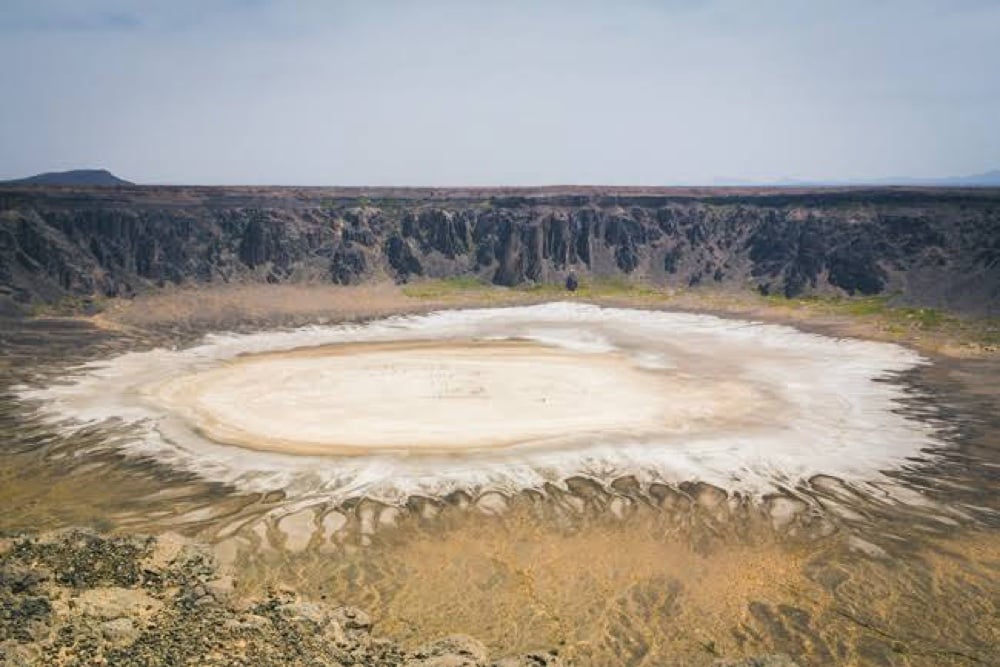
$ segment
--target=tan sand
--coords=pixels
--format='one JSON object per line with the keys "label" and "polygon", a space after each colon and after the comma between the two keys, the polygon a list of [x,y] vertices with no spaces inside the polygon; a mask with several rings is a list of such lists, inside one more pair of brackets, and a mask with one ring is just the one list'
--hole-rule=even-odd
{"label": "tan sand", "polygon": [[996,358],[1000,353],[1000,322],[997,318],[961,319],[945,315],[924,323],[918,309],[897,309],[873,299],[778,299],[762,297],[754,291],[737,291],[706,288],[682,289],[641,284],[598,283],[572,293],[550,285],[535,289],[514,289],[485,285],[460,286],[443,281],[424,281],[402,287],[381,283],[352,286],[334,286],[326,284],[226,285],[175,288],[145,293],[133,299],[108,299],[102,313],[86,318],[97,326],[115,330],[155,330],[165,326],[196,331],[227,329],[250,323],[264,326],[353,321],[406,313],[423,313],[437,309],[532,304],[556,299],[614,307],[627,307],[701,313],[787,324],[832,336],[846,336],[905,344],[927,353],[959,358],[977,357]]}

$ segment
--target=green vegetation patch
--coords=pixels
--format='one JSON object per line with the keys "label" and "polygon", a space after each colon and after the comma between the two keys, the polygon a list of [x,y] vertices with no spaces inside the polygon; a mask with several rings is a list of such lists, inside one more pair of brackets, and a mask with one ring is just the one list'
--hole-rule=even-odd
{"label": "green vegetation patch", "polygon": [[487,299],[494,298],[515,298],[529,296],[544,298],[577,299],[621,297],[629,298],[668,297],[674,294],[673,290],[618,278],[599,278],[581,280],[576,290],[568,290],[564,284],[544,282],[523,284],[511,287],[496,285],[477,278],[460,276],[441,279],[425,280],[408,284],[402,287],[403,294],[412,298],[446,298],[450,296],[480,296]]}
{"label": "green vegetation patch", "polygon": [[935,333],[958,342],[974,343],[994,347],[1000,344],[1000,318],[990,318],[958,317],[936,308],[893,305],[894,295],[884,295],[859,297],[837,296],[809,296],[787,299],[781,296],[771,295],[763,298],[769,305],[810,311],[822,314],[846,316],[879,323],[889,333],[900,335],[919,333]]}
{"label": "green vegetation patch", "polygon": [[402,287],[402,291],[407,297],[422,299],[445,298],[449,296],[474,292],[487,292],[502,289],[474,277],[460,276],[440,279],[424,280],[407,284]]}

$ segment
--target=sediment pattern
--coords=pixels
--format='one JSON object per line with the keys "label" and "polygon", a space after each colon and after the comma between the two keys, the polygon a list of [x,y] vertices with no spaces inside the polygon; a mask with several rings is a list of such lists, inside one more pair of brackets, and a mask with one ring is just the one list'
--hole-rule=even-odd
{"label": "sediment pattern", "polygon": [[339,500],[361,495],[400,503],[413,493],[439,497],[452,491],[519,490],[581,474],[607,481],[631,474],[649,482],[698,480],[757,494],[825,472],[866,483],[941,443],[931,425],[897,414],[906,392],[891,377],[923,363],[921,356],[898,345],[829,338],[784,327],[693,315],[552,302],[536,306],[446,311],[423,316],[390,318],[361,324],[213,336],[194,347],[123,354],[72,370],[47,387],[18,389],[23,402],[64,433],[102,424],[135,425],[125,451],[246,490],[281,488],[298,499]]}
{"label": "sediment pattern", "polygon": [[[115,419],[66,432],[19,399],[22,385],[42,389],[60,384],[79,363],[141,356],[154,349],[246,351],[246,341],[270,341],[229,334],[196,341],[182,330],[107,330],[81,320],[23,319],[0,329],[0,425],[6,437],[0,453],[0,534],[0,649],[7,664],[26,664],[362,664],[581,665],[875,665],[933,667],[991,664],[1000,639],[996,572],[1000,502],[993,490],[999,457],[996,360],[974,358],[912,367],[879,391],[898,387],[895,415],[945,436],[940,446],[884,468],[868,466],[862,481],[822,475],[780,479],[770,494],[748,494],[696,479],[668,482],[625,476],[555,475],[523,484],[519,490],[415,494],[383,502],[360,494],[339,502],[328,493],[306,498],[275,468],[254,492],[198,475],[135,446],[134,427]],[[120,534],[159,534],[157,545],[142,538],[60,536],[23,539],[12,535],[81,525]],[[198,539],[200,557],[157,558],[175,530]],[[825,356],[836,373],[857,354]],[[309,333],[286,331],[291,347],[309,343]],[[136,376],[149,383],[155,379],[139,363]],[[678,346],[678,333],[655,338]],[[844,341],[831,348],[842,352],[858,341]],[[747,337],[755,328],[728,324]],[[880,482],[871,481],[875,467],[885,470]],[[357,619],[372,630],[347,627]],[[794,340],[803,333],[779,328]],[[551,330],[534,334],[553,342]],[[454,332],[455,319],[439,323]],[[398,338],[399,325],[383,331]]]}

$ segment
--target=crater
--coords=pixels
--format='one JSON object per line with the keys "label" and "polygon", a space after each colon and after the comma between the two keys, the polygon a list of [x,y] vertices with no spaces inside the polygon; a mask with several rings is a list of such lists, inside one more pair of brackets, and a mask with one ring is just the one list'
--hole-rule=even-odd
{"label": "crater", "polygon": [[133,436],[110,439],[107,447],[242,490],[265,493],[279,489],[291,501],[341,502],[358,496],[401,505],[414,495],[441,498],[451,494],[520,493],[580,476],[605,485],[627,475],[646,485],[701,481],[725,490],[766,494],[821,474],[857,483],[886,481],[883,474],[942,444],[933,426],[902,413],[908,389],[894,377],[924,362],[918,353],[896,345],[810,334],[790,327],[690,314],[604,307],[572,303],[549,303],[534,306],[459,310],[293,330],[209,335],[195,346],[125,353],[69,370],[63,382],[19,390],[22,400],[34,401],[45,419],[65,430],[102,425],[131,429]]}

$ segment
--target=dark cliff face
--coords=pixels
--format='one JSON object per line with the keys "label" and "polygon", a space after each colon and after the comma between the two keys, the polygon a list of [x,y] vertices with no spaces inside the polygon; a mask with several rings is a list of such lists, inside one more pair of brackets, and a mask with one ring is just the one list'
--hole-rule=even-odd
{"label": "dark cliff face", "polygon": [[421,277],[476,276],[493,283],[512,286],[528,282],[564,283],[569,275],[619,277],[677,286],[711,285],[794,296],[812,293],[868,294],[899,293],[909,302],[995,315],[1000,307],[1000,191],[995,190],[663,191],[633,193],[588,189],[566,192],[371,191],[366,193],[316,189],[131,188],[108,194],[96,190],[54,191],[0,188],[0,293],[19,303],[56,300],[65,296],[125,296],[164,284],[309,281],[349,284],[388,279],[403,282]]}

